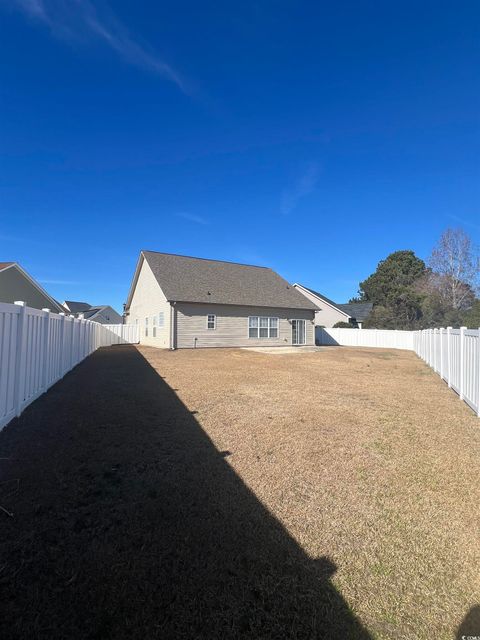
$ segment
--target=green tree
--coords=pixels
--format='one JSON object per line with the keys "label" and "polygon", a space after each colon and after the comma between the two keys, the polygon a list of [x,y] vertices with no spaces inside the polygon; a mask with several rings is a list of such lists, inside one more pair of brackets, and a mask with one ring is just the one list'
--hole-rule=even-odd
{"label": "green tree", "polygon": [[[473,304],[471,308],[466,312],[461,319],[461,323],[465,326],[470,329],[478,329],[480,326],[480,299],[476,299]],[[453,326],[453,324],[450,325]]]}
{"label": "green tree", "polygon": [[426,266],[423,260],[417,257],[413,251],[409,250],[401,250],[391,254],[384,260],[380,261],[375,272],[362,282],[360,283],[359,292],[361,300],[373,302],[376,305],[388,306],[397,296],[402,294],[405,290],[415,284],[426,272]]}
{"label": "green tree", "polygon": [[402,250],[393,253],[379,263],[375,272],[359,285],[359,297],[361,301],[373,302],[374,306],[372,312],[366,322],[364,327],[390,328],[394,329],[417,328],[421,322],[423,294],[417,290],[417,283],[425,276],[426,268],[424,261],[417,257],[412,250]]}

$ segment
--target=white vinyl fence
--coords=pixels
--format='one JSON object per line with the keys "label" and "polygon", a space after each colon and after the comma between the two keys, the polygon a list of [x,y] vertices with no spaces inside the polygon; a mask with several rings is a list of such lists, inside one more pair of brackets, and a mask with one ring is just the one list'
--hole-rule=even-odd
{"label": "white vinyl fence", "polygon": [[452,388],[459,394],[460,399],[464,401],[480,416],[480,330],[469,330],[464,327],[454,329],[450,328],[431,329],[414,332],[414,351]]}
{"label": "white vinyl fence", "polygon": [[32,402],[80,362],[99,347],[123,343],[138,342],[137,327],[126,325],[103,325],[90,321],[53,313],[48,310],[39,310],[27,307],[22,303],[9,304],[0,302],[0,429]]}
{"label": "white vinyl fence", "polygon": [[480,330],[469,330],[464,327],[457,329],[450,328],[430,329],[415,331],[334,328],[324,328],[316,327],[316,343],[322,345],[335,345],[392,348],[412,350],[439,374],[444,381],[480,416]]}
{"label": "white vinyl fence", "polygon": [[102,326],[110,332],[108,336],[111,344],[133,344],[139,342],[139,327],[136,325],[124,325],[118,324],[116,325],[104,325]]}
{"label": "white vinyl fence", "polygon": [[316,327],[316,343],[322,345],[334,345],[351,346],[374,347],[393,348],[410,350],[414,350],[414,331],[369,329],[327,328]]}

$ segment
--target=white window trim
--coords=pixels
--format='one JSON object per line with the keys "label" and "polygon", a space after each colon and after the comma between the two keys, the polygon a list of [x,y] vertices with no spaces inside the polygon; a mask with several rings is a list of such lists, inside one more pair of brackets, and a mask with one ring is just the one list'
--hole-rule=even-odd
{"label": "white window trim", "polygon": [[[272,340],[279,339],[280,335],[280,321],[278,317],[272,316],[249,316],[247,324],[247,338],[254,340]],[[260,318],[268,318],[268,336],[260,336]],[[257,337],[251,337],[250,335],[250,318],[257,318]],[[272,328],[276,329],[278,335],[274,336],[270,336]],[[276,327],[271,326],[271,321],[276,319]],[[263,330],[267,327],[262,327]]]}
{"label": "white window trim", "polygon": [[158,325],[159,329],[163,329],[165,325],[165,321],[164,312],[162,311],[158,313]]}
{"label": "white window trim", "polygon": [[[216,314],[207,314],[206,321],[206,327],[208,331],[216,330],[217,326],[217,318]],[[209,318],[213,318],[213,327],[209,327],[209,323],[211,322],[209,319]]]}

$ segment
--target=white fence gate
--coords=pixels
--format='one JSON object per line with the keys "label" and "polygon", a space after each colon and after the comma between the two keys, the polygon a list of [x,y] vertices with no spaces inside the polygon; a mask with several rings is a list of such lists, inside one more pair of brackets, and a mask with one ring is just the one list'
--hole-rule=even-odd
{"label": "white fence gate", "polygon": [[103,325],[90,321],[52,313],[47,310],[39,310],[27,307],[22,303],[9,304],[0,302],[0,430],[14,417],[20,415],[23,409],[60,379],[77,364],[98,348],[114,344],[138,342],[138,328],[130,325]]}
{"label": "white fence gate", "polygon": [[412,350],[439,374],[444,381],[480,416],[480,330],[469,330],[464,327],[457,329],[429,329],[418,331],[381,330],[373,329],[321,328],[316,326],[316,343],[322,345],[335,345],[392,348]]}

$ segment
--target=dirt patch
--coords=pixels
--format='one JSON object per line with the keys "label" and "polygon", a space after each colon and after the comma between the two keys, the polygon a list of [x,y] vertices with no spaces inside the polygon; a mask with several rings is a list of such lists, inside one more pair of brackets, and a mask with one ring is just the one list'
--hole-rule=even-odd
{"label": "dirt patch", "polygon": [[466,616],[475,627],[475,606],[480,601],[478,531],[480,492],[476,471],[480,450],[480,422],[414,354],[381,350],[334,348],[296,358],[237,350],[160,351],[150,348],[119,347],[98,351],[0,433],[1,480],[0,503],[15,515],[0,514],[1,638],[453,638]]}

